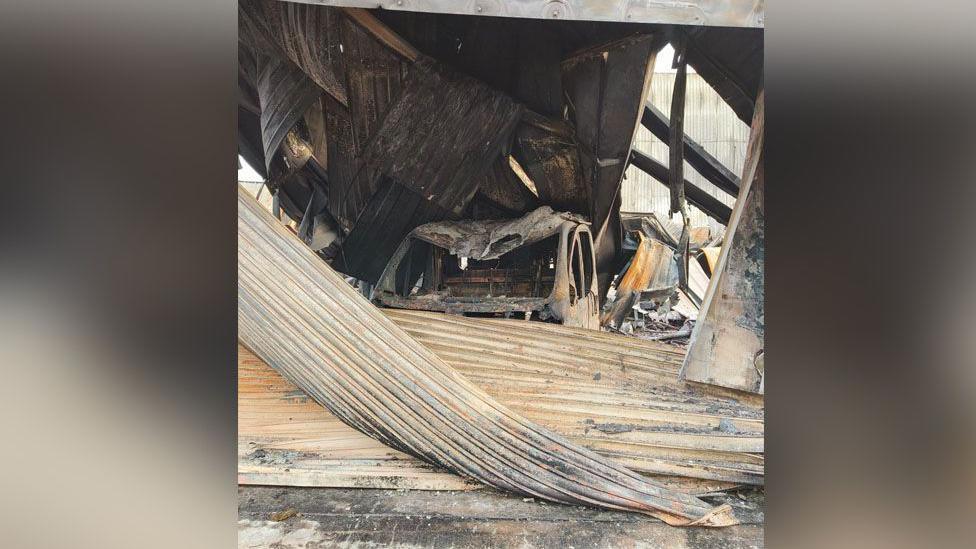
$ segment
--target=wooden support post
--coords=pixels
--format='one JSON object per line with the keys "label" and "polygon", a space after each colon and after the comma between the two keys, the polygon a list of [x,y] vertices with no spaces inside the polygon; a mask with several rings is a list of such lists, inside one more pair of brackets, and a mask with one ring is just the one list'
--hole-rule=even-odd
{"label": "wooden support post", "polygon": [[764,126],[764,99],[761,91],[756,106],[739,195],[726,232],[726,239],[704,299],[698,322],[695,326],[681,373],[683,379],[764,394],[764,181],[763,158]]}

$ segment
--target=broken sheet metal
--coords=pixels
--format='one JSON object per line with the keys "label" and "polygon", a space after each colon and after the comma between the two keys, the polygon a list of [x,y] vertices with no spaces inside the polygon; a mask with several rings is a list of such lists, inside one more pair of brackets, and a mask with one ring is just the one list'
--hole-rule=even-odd
{"label": "broken sheet metal", "polygon": [[708,270],[707,269],[707,274],[711,276],[717,265],[719,255],[722,247],[714,246],[712,247],[706,247],[702,248],[702,255],[704,256]]}
{"label": "broken sheet metal", "polygon": [[647,293],[656,294],[660,293],[672,295],[677,287],[677,266],[673,250],[658,240],[644,236],[643,232],[637,232],[639,244],[628,268],[616,285],[616,297],[609,310],[601,320],[601,325],[619,329],[624,319],[641,297]]}
{"label": "broken sheet metal", "polygon": [[349,425],[390,446],[451,471],[502,489],[553,501],[646,513],[673,525],[723,526],[736,523],[730,506],[714,507],[696,498],[672,491],[521,417],[489,396],[386,318],[258,204],[240,187],[238,193],[239,338],[266,362]]}
{"label": "broken sheet metal", "polygon": [[589,216],[595,241],[600,295],[605,295],[610,286],[613,274],[620,266],[622,234],[619,215],[621,182],[630,157],[630,153],[650,84],[656,52],[661,47],[663,37],[656,34],[638,33],[611,43],[585,49],[569,55],[561,64],[564,90],[576,131],[583,181],[589,184]]}
{"label": "broken sheet metal", "polygon": [[640,472],[757,485],[764,484],[764,413],[762,397],[682,382],[676,378],[685,352],[678,347],[611,333],[522,320],[463,317],[430,312],[384,309],[384,314],[471,381],[521,415]]}
{"label": "broken sheet metal", "polygon": [[469,220],[434,222],[416,228],[401,243],[380,278],[372,298],[379,303],[391,307],[456,313],[512,313],[537,314],[543,321],[551,317],[565,324],[598,329],[598,304],[592,236],[581,215],[554,211],[548,206],[542,206],[521,218],[512,220]]}

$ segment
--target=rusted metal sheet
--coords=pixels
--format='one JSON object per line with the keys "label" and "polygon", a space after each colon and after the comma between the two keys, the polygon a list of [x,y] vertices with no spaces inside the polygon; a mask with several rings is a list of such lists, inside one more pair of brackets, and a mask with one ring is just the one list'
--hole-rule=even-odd
{"label": "rusted metal sheet", "polygon": [[701,309],[701,314],[693,332],[681,374],[683,379],[764,394],[764,185],[763,153],[764,145],[764,120],[763,97],[761,93],[756,108],[739,197]]}
{"label": "rusted metal sheet", "polygon": [[[238,344],[238,484],[437,490],[467,490],[480,488],[485,485],[458,476],[390,448],[348,426],[248,350],[243,344]],[[483,370],[485,363],[471,352],[472,360],[463,361],[444,359],[469,379],[521,414],[551,429],[577,443],[616,460],[636,471],[663,469],[668,454],[684,453],[670,458],[681,474],[756,477],[732,467],[705,467],[707,456],[734,453],[677,448],[690,438],[685,432],[659,429],[660,417],[690,422],[675,426],[694,436],[694,426],[717,426],[720,420],[691,413],[687,402],[681,412],[658,409],[646,403],[634,404],[628,402],[641,394],[630,386],[642,376],[615,376],[612,371],[596,380],[564,365],[551,374],[527,371],[528,363],[509,366],[500,361],[492,363],[493,370]],[[671,489],[695,495],[732,488],[743,483],[658,474],[652,478]],[[738,429],[751,429],[762,422],[750,417],[729,418]],[[741,446],[756,434],[722,433],[728,440]],[[398,324],[411,333],[414,318]],[[442,357],[440,346],[424,344]],[[429,337],[418,331],[416,338],[421,341]],[[603,364],[594,362],[591,367],[599,371]],[[664,447],[664,436],[673,448]],[[448,334],[457,330],[449,324]]]}
{"label": "rusted metal sheet", "polygon": [[610,21],[634,23],[660,23],[684,25],[704,25],[730,27],[764,27],[765,0],[690,0],[679,2],[660,0],[608,0],[596,2],[589,0],[497,0],[468,3],[451,0],[323,0],[294,0],[301,2],[333,6],[349,6],[436,13],[575,21]]}
{"label": "rusted metal sheet", "polygon": [[238,193],[238,254],[239,336],[261,358],[351,426],[392,447],[497,488],[560,502],[642,512],[674,525],[722,526],[736,523],[729,506],[714,507],[700,500],[668,489],[524,419],[489,396],[391,322],[264,210],[241,188]]}
{"label": "rusted metal sheet", "polygon": [[764,418],[762,397],[677,380],[685,350],[673,346],[609,333],[538,322],[466,317],[426,312],[387,309],[382,311],[408,333],[488,393],[527,418],[570,438],[575,442],[622,462],[629,468],[646,473],[683,476],[749,484],[763,484]]}
{"label": "rusted metal sheet", "polygon": [[616,285],[616,297],[610,309],[601,319],[601,325],[619,328],[624,318],[631,310],[643,291],[675,289],[678,281],[674,275],[677,271],[674,259],[674,250],[657,240],[643,236],[643,232],[638,232],[639,243],[630,265]]}

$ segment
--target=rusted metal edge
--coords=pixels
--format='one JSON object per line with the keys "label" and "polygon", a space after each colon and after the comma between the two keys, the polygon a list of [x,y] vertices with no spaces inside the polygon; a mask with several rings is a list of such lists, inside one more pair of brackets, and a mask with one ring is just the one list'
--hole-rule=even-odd
{"label": "rusted metal edge", "polygon": [[739,27],[764,27],[765,9],[765,0],[726,0],[719,2],[702,0],[670,1],[662,0],[599,2],[587,0],[498,0],[491,2],[459,2],[455,0],[428,0],[421,2],[398,0],[287,0],[303,3],[331,6],[349,6],[365,8],[498,17],[511,17],[560,20],[600,21]]}
{"label": "rusted metal edge", "polygon": [[389,446],[497,488],[559,502],[641,512],[675,525],[725,526],[737,523],[730,506],[714,507],[692,496],[672,491],[528,421],[504,407],[387,319],[239,187],[238,194],[238,255],[239,337],[252,351],[347,424]]}

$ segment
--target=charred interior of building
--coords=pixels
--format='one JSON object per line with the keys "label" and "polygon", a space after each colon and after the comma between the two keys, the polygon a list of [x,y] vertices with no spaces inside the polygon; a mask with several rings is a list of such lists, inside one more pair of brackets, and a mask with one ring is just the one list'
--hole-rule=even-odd
{"label": "charred interior of building", "polygon": [[[525,315],[531,318],[599,328],[598,317],[633,261],[640,221],[626,229],[621,217],[621,181],[630,163],[670,189],[672,214],[694,207],[726,225],[732,210],[682,176],[685,161],[730,197],[739,193],[740,179],[682,133],[683,79],[688,65],[702,75],[745,124],[752,124],[762,84],[763,29],[493,17],[333,7],[266,0],[240,1],[239,102],[238,152],[264,177],[277,214],[321,257],[380,305],[469,314]],[[554,233],[488,258],[459,235],[446,246],[411,233],[430,224],[516,221],[543,207],[566,219],[573,234]],[[705,292],[689,287],[689,270],[707,243],[693,242],[688,222],[666,237],[645,234],[673,254],[674,286],[698,306]],[[678,75],[669,118],[649,104],[647,95],[656,53],[670,42]],[[671,146],[671,169],[633,148],[634,134],[642,124]],[[596,288],[593,310],[569,311],[591,296],[590,283]],[[451,254],[450,246],[468,251]]]}

